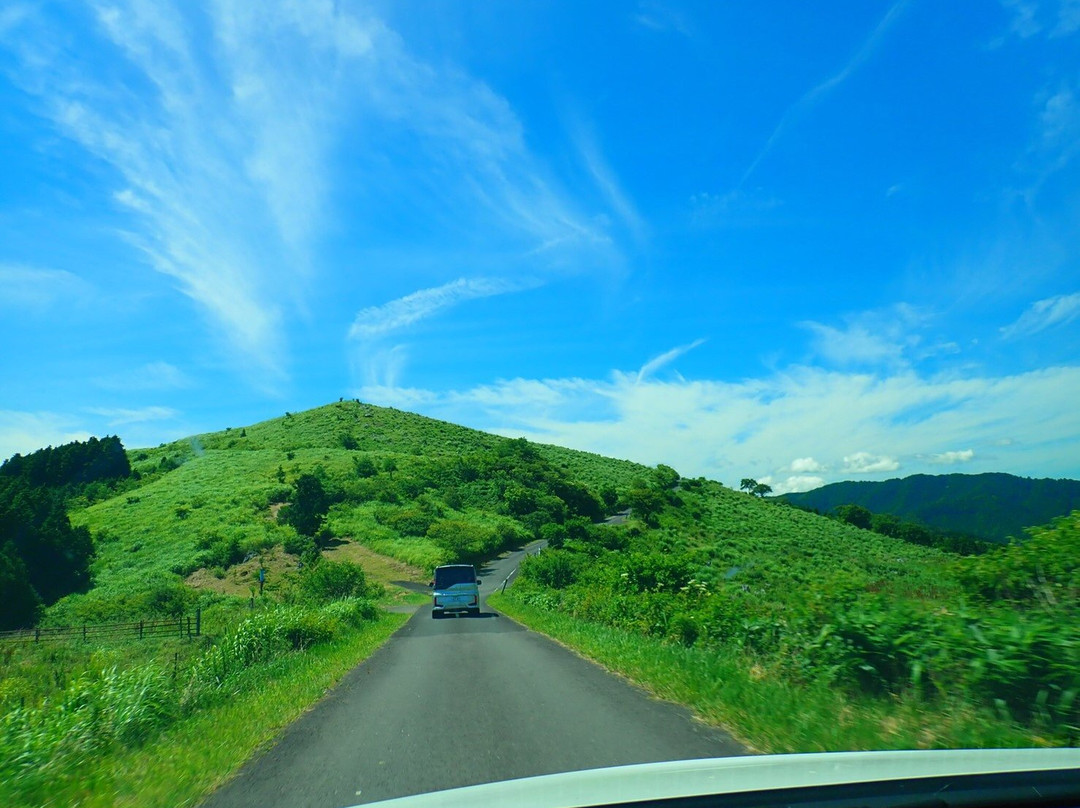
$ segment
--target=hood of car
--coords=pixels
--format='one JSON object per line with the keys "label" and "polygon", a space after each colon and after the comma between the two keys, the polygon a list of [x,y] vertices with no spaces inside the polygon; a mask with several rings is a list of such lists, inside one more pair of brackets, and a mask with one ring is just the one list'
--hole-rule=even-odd
{"label": "hood of car", "polygon": [[[833,753],[751,756],[652,763],[556,774],[485,784],[373,803],[388,808],[474,808],[478,805],[523,808],[579,808],[674,800],[711,795],[731,795],[859,784],[881,784],[880,793],[889,794],[888,784],[936,778],[963,778],[1014,773],[1039,773],[1028,779],[1037,784],[1049,772],[1063,772],[1076,789],[1080,789],[1080,749],[1013,749],[1005,750],[953,750]],[[905,792],[905,800],[910,802],[911,792]]]}

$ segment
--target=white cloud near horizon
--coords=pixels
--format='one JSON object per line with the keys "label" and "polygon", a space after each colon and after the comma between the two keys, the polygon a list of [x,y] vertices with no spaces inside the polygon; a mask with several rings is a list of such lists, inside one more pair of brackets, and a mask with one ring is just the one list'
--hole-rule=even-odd
{"label": "white cloud near horizon", "polygon": [[46,411],[31,412],[0,410],[0,461],[5,460],[17,453],[27,454],[47,446],[56,446],[75,441],[84,441],[90,438],[92,433],[84,429],[75,417]]}
{"label": "white cloud near horizon", "polygon": [[966,463],[974,460],[975,452],[968,448],[967,450],[954,450],[932,455],[930,456],[929,461],[936,464],[950,465],[960,463]]}
{"label": "white cloud near horizon", "polygon": [[825,471],[826,467],[817,461],[812,457],[805,457],[803,458],[797,458],[791,461],[787,470],[793,473],[800,474],[813,473]]}
{"label": "white cloud near horizon", "polygon": [[172,408],[161,406],[147,406],[140,408],[111,408],[91,407],[86,411],[107,419],[107,426],[112,427],[143,423],[154,421],[174,420],[180,413]]}
{"label": "white cloud near horizon", "polygon": [[1067,295],[1060,295],[1034,302],[1016,321],[1009,325],[1001,328],[1000,332],[1005,339],[1013,339],[1032,335],[1051,327],[1067,324],[1080,316],[1080,292]]}
{"label": "white cloud near horizon", "polygon": [[857,452],[843,458],[841,472],[845,474],[867,474],[883,472],[891,472],[900,468],[900,464],[896,458],[885,456],[877,456],[867,452]]}
{"label": "white cloud near horizon", "polygon": [[[405,407],[430,415],[509,436],[519,436],[653,465],[664,461],[688,476],[705,475],[735,485],[741,477],[771,478],[786,487],[785,475],[836,480],[847,474],[879,475],[902,469],[905,475],[933,468],[932,455],[948,456],[954,445],[968,446],[977,471],[1001,471],[1030,476],[1080,475],[1073,458],[1080,456],[1080,409],[1074,406],[1080,391],[1080,367],[1055,367],[1003,376],[924,377],[907,368],[890,376],[793,366],[763,378],[738,382],[638,380],[638,373],[614,371],[608,379],[513,379],[465,390],[436,391],[375,385],[359,388],[355,394],[374,403]],[[808,474],[812,463],[835,471]]]}
{"label": "white cloud near horizon", "polygon": [[780,495],[792,493],[801,493],[818,488],[826,484],[824,477],[809,475],[802,475],[790,476],[782,480],[773,479],[771,475],[762,478],[761,482],[771,485],[773,495]]}

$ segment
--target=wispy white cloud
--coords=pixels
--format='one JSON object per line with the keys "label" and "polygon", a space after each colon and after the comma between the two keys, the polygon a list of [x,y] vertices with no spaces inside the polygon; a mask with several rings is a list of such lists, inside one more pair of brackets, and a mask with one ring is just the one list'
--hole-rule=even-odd
{"label": "wispy white cloud", "polygon": [[761,221],[762,217],[782,204],[778,198],[764,193],[758,189],[747,190],[735,189],[723,194],[704,192],[693,194],[690,198],[691,211],[690,216],[692,225],[712,227],[719,226],[740,226],[756,224]]}
{"label": "wispy white cloud", "polygon": [[94,379],[94,384],[104,389],[127,391],[161,391],[191,388],[195,383],[188,375],[174,365],[163,361],[158,361],[145,364],[126,373],[116,373]]}
{"label": "wispy white cloud", "polygon": [[107,408],[91,407],[86,411],[107,419],[108,427],[114,427],[149,422],[175,419],[179,414],[176,410],[168,407],[158,406],[148,406],[140,408]]}
{"label": "wispy white cloud", "polygon": [[78,440],[87,440],[91,435],[78,420],[72,417],[56,413],[43,411],[32,412],[5,410],[0,410],[0,460],[8,458],[17,453],[26,454],[48,446],[54,446]]}
{"label": "wispy white cloud", "polygon": [[1012,339],[1032,335],[1051,327],[1063,325],[1076,319],[1080,314],[1080,292],[1067,295],[1060,295],[1034,302],[1014,323],[999,329],[1005,339]]}
{"label": "wispy white cloud", "polygon": [[645,0],[639,0],[637,11],[631,16],[637,24],[654,31],[663,32],[674,32],[687,37],[692,36],[692,27],[689,20],[685,14],[667,4]]}
{"label": "wispy white cloud", "polygon": [[637,376],[638,383],[640,383],[663,367],[669,364],[681,356],[705,343],[704,339],[700,338],[689,344],[675,347],[646,362],[639,370]]}
{"label": "wispy white cloud", "polygon": [[396,388],[401,382],[409,351],[407,343],[388,345],[388,341],[395,335],[424,320],[471,300],[524,291],[538,287],[540,282],[534,279],[480,278],[461,278],[438,287],[420,290],[382,305],[365,308],[357,314],[347,334],[351,344],[354,372],[359,372],[369,386]]}
{"label": "wispy white cloud", "polygon": [[44,311],[59,303],[75,303],[86,302],[94,293],[94,286],[78,276],[68,271],[0,264],[0,306],[26,310]]}
{"label": "wispy white cloud", "polygon": [[435,288],[423,289],[382,305],[365,308],[358,313],[349,331],[349,337],[353,339],[374,339],[405,328],[445,310],[470,300],[515,292],[535,287],[538,283],[496,278],[461,278]]}
{"label": "wispy white cloud", "polygon": [[828,361],[840,365],[900,365],[915,357],[912,351],[923,341],[918,329],[926,322],[926,315],[910,305],[899,304],[887,309],[875,310],[846,316],[842,328],[812,321],[805,321],[798,324],[813,334],[812,346],[816,354]]}
{"label": "wispy white cloud", "polygon": [[12,2],[4,6],[0,11],[0,40],[1,40],[15,30],[31,13],[31,7],[27,4]]}
{"label": "wispy white cloud", "polygon": [[1025,39],[1035,35],[1042,30],[1042,26],[1037,17],[1038,3],[1033,0],[1002,0],[1002,5],[1011,16],[1009,30],[1012,34]]}
{"label": "wispy white cloud", "polygon": [[1066,36],[1074,33],[1080,30],[1080,0],[1061,0],[1058,12],[1057,23],[1053,32],[1055,36]]}
{"label": "wispy white cloud", "polygon": [[[1029,39],[1041,33],[1051,37],[1067,36],[1080,29],[1080,1],[1076,0],[1001,0],[1002,6],[1010,16],[1008,33],[1021,39]],[[1003,37],[992,44],[999,45],[1004,41]]]}
{"label": "wispy white cloud", "polygon": [[[415,216],[413,228],[429,227],[441,217],[450,239],[466,240],[480,235],[504,255],[528,256],[534,267],[557,264],[582,250],[610,253],[612,242],[605,230],[550,178],[526,144],[521,124],[507,100],[460,69],[422,62],[384,22],[329,0],[275,0],[255,5],[237,0],[198,5],[152,0],[97,1],[89,5],[96,26],[77,26],[47,9],[18,21],[19,36],[9,44],[21,61],[17,79],[61,132],[113,171],[114,186],[103,193],[129,221],[115,234],[135,246],[152,268],[173,278],[181,292],[196,302],[222,337],[222,349],[257,385],[276,390],[288,377],[288,325],[291,317],[302,312],[322,223],[333,220],[330,197],[335,183],[348,182],[357,203],[350,210],[360,219],[376,220],[389,197]],[[349,131],[349,160],[334,164],[345,131]],[[399,154],[403,142],[412,144],[407,160]],[[607,188],[619,202],[617,184]]]}
{"label": "wispy white cloud", "polygon": [[813,87],[787,109],[765,144],[745,171],[738,186],[743,186],[761,162],[769,153],[790,125],[806,114],[861,67],[875,52],[889,29],[901,15],[909,0],[899,0],[889,10],[854,55],[841,70]]}
{"label": "wispy white cloud", "polygon": [[608,203],[625,225],[636,238],[643,239],[647,234],[648,229],[646,224],[630,198],[622,188],[613,171],[597,145],[595,135],[582,124],[576,124],[574,128],[574,139],[583,161],[595,183]]}
{"label": "wispy white cloud", "polygon": [[931,463],[948,465],[971,462],[975,456],[975,452],[970,449],[966,450],[956,450],[948,451],[932,455],[928,458]]}

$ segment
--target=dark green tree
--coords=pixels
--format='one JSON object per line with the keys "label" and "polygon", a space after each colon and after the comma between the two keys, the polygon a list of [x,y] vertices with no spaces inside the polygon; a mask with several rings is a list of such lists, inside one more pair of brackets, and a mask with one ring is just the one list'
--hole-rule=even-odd
{"label": "dark green tree", "polygon": [[9,630],[32,626],[38,619],[42,605],[40,597],[29,582],[27,570],[14,545],[9,542],[0,549],[0,600],[4,607],[0,611],[0,630]]}
{"label": "dark green tree", "polygon": [[841,521],[859,528],[871,531],[872,527],[873,514],[867,509],[861,506],[849,504],[840,506],[835,509],[836,518]]}
{"label": "dark green tree", "polygon": [[330,499],[318,477],[312,474],[303,474],[296,481],[293,501],[281,509],[279,516],[280,521],[293,526],[302,536],[315,537],[319,531],[330,504]]}
{"label": "dark green tree", "polygon": [[373,460],[367,454],[354,458],[353,462],[356,475],[361,478],[367,478],[372,477],[378,474],[378,469]]}
{"label": "dark green tree", "polygon": [[625,493],[623,498],[627,505],[632,509],[633,513],[649,525],[657,525],[657,518],[664,505],[664,498],[662,494],[642,481],[636,481]]}
{"label": "dark green tree", "polygon": [[654,474],[657,486],[662,489],[673,489],[677,487],[680,480],[680,476],[674,468],[660,463],[656,468]]}

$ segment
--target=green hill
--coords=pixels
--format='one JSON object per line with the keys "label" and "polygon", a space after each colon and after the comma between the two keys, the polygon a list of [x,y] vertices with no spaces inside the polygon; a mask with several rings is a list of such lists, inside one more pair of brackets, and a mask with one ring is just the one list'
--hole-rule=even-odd
{"label": "green hill", "polygon": [[1025,528],[1049,523],[1053,519],[1080,508],[1080,481],[1065,479],[1030,479],[1002,473],[918,475],[884,481],[852,481],[833,483],[805,493],[784,495],[786,500],[800,507],[810,508],[826,513],[843,504],[860,505],[875,513],[891,514],[905,520],[915,521],[942,531],[966,534],[990,541],[1003,542],[1012,537],[1023,538]]}
{"label": "green hill", "polygon": [[[148,617],[206,597],[206,586],[216,586],[216,607],[244,610],[260,567],[268,569],[266,603],[295,600],[301,562],[310,578],[320,555],[348,558],[391,571],[409,564],[414,581],[440,562],[480,562],[503,550],[542,537],[549,548],[527,562],[499,605],[528,620],[569,619],[591,636],[604,631],[666,678],[675,664],[697,682],[680,699],[693,704],[721,678],[744,682],[743,695],[725,692],[723,718],[765,738],[770,749],[851,748],[855,746],[1065,742],[1079,723],[1076,672],[1080,664],[1072,631],[1077,615],[1077,516],[1036,533],[1035,541],[969,559],[883,535],[701,479],[686,479],[667,466],[650,467],[573,450],[505,438],[389,408],[341,400],[322,407],[128,453],[131,476],[78,494],[66,503],[72,525],[89,531],[93,540],[92,589],[62,598],[45,610],[45,623],[66,625]],[[780,716],[770,701],[779,694],[795,703],[821,702],[819,711]],[[852,706],[859,730],[822,716]],[[630,506],[633,514],[624,524],[604,524],[604,517]],[[800,735],[791,722],[828,728],[827,734]],[[923,732],[930,714],[950,717],[938,730]],[[703,674],[720,659],[724,672]],[[903,723],[905,734],[893,736],[894,721]],[[685,659],[670,649],[693,651]]]}
{"label": "green hill", "polygon": [[[298,554],[300,536],[276,517],[302,475],[315,474],[332,498],[320,544],[361,543],[376,551],[424,568],[471,554],[475,556],[528,539],[545,518],[565,519],[594,508],[602,516],[602,493],[614,502],[615,491],[649,470],[640,465],[558,447],[534,446],[521,458],[522,443],[417,415],[348,400],[246,426],[198,435],[150,449],[128,450],[134,475],[119,495],[91,503],[80,497],[72,501],[71,523],[89,528],[95,539],[94,587],[89,593],[67,597],[46,613],[51,623],[127,618],[140,609],[145,599],[139,593],[167,589],[203,567],[220,576],[242,561],[284,547]],[[536,490],[551,501],[506,503],[507,488]],[[451,529],[471,547],[456,546],[445,534]]]}
{"label": "green hill", "polygon": [[[397,410],[348,400],[242,427],[202,434],[151,449],[128,450],[135,477],[119,495],[72,510],[72,524],[89,528],[95,539],[94,589],[64,599],[47,613],[50,623],[127,617],[142,606],[140,593],[168,588],[203,568],[221,577],[245,559],[287,549],[298,555],[305,545],[294,528],[277,517],[303,475],[317,475],[331,500],[319,544],[355,543],[422,568],[461,558],[476,558],[556,529],[550,526],[588,523],[624,506],[635,487],[657,487],[656,471],[637,464],[559,447],[528,444]],[[790,594],[801,580],[848,573],[860,581],[906,590],[937,586],[926,566],[940,555],[793,509],[758,500],[709,481],[684,481],[677,509],[665,505],[678,520],[648,531],[649,542],[671,542],[693,555],[701,579],[733,573],[731,580],[764,591]]]}

